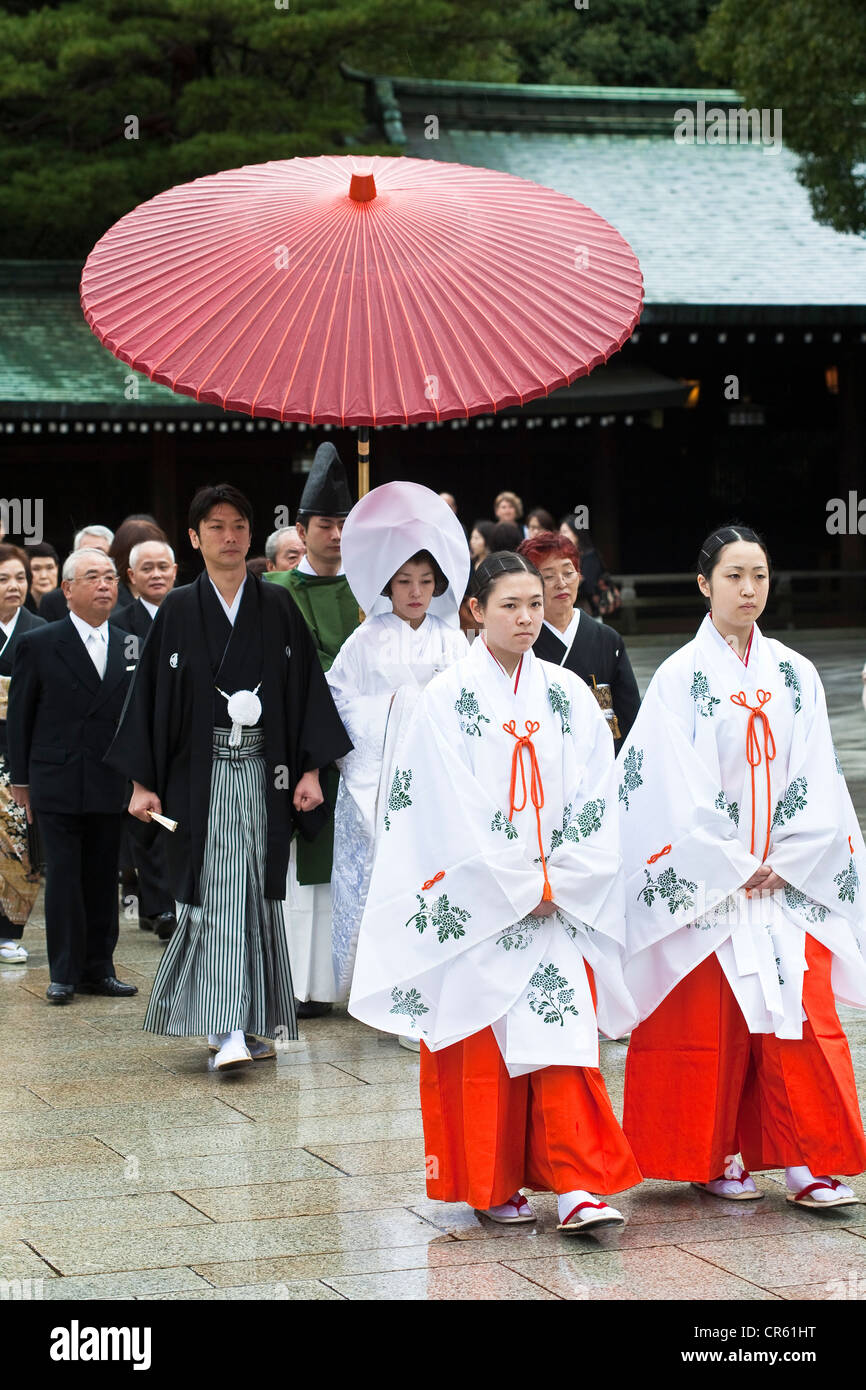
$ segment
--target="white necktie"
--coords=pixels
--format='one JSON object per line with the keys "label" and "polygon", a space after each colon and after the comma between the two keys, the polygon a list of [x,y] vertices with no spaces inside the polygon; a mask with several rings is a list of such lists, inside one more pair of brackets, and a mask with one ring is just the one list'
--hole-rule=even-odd
{"label": "white necktie", "polygon": [[107,656],[105,642],[101,633],[91,632],[87,638],[87,649],[101,680],[104,675]]}

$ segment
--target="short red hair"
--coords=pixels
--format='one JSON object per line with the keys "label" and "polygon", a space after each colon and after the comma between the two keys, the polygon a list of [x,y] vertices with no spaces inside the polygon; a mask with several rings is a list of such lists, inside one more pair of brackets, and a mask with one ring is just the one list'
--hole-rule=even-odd
{"label": "short red hair", "polygon": [[561,559],[567,558],[571,560],[577,570],[580,570],[579,552],[572,541],[558,532],[544,531],[524,540],[518,548],[518,552],[539,569],[548,555],[554,555]]}

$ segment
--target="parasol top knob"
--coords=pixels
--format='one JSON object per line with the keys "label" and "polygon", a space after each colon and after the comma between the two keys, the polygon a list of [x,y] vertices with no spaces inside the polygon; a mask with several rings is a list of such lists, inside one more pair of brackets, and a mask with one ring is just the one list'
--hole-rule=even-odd
{"label": "parasol top knob", "polygon": [[356,202],[365,202],[372,201],[377,195],[373,173],[353,173],[350,180],[349,197]]}

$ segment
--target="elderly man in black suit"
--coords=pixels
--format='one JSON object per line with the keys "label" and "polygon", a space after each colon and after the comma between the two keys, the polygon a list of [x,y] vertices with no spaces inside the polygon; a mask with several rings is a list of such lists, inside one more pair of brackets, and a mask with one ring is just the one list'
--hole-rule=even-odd
{"label": "elderly man in black suit", "polygon": [[38,813],[46,860],[45,917],[51,983],[46,994],[50,1003],[70,1003],[76,991],[120,997],[137,994],[137,987],[117,981],[112,958],[118,935],[117,866],[127,779],[104,764],[103,757],[114,736],[134,667],[125,654],[126,633],[107,622],[118,592],[114,563],[101,550],[84,548],[74,551],[64,563],[62,588],[70,609],[67,617],[24,635],[18,643],[11,678],[7,726],[12,790],[16,803]]}
{"label": "elderly man in black suit", "polygon": [[[156,827],[145,826],[130,817],[124,817],[125,832],[123,862],[134,866],[137,879],[139,924],[142,929],[153,931],[161,941],[169,940],[176,926],[175,901],[169,885],[164,833],[155,834]],[[130,550],[127,580],[130,588],[138,597],[115,613],[111,620],[135,638],[135,644],[126,646],[130,659],[137,662],[161,603],[174,586],[177,570],[174,552],[167,543],[152,540],[138,543]]]}

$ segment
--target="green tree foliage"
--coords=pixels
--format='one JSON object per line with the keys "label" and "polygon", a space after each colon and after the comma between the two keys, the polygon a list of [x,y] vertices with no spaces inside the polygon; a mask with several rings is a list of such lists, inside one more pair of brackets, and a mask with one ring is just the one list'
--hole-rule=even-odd
{"label": "green tree foliage", "polygon": [[520,80],[528,83],[580,85],[637,86],[700,86],[704,81],[696,54],[696,42],[714,0],[587,0],[586,8],[578,9],[573,0],[547,0],[544,19],[528,39],[514,41],[520,64]]}
{"label": "green tree foliage", "polygon": [[866,233],[866,5],[863,0],[777,0],[772,5],[754,0],[721,0],[698,47],[701,60],[712,77],[736,87],[749,107],[781,109],[783,143],[800,157],[799,178],[809,193],[816,218],[842,232]]}
{"label": "green tree foliage", "polygon": [[173,184],[242,164],[329,152],[389,152],[389,146],[362,144],[366,125],[362,88],[341,78],[340,61],[371,72],[414,72],[424,76],[515,81],[520,73],[511,43],[532,31],[541,0],[521,0],[509,6],[486,0],[286,0],[185,0],[65,0],[36,9],[20,0],[9,0],[0,10],[0,197],[3,205],[0,256],[80,258],[119,216]]}

